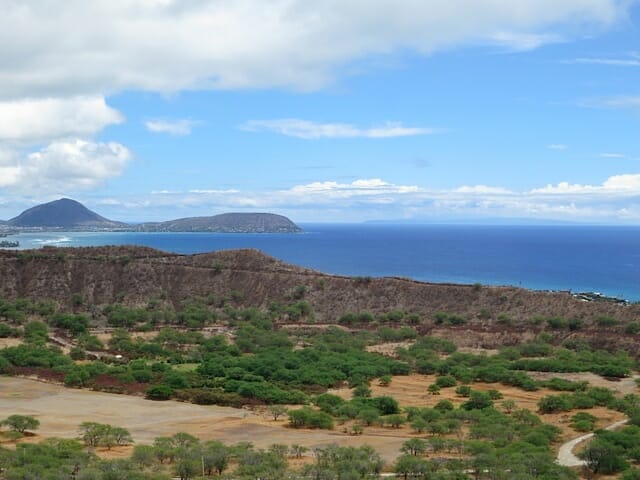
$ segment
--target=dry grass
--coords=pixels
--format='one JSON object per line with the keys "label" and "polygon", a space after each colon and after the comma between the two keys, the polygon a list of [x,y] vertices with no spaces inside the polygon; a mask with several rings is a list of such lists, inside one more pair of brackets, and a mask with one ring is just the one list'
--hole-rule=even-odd
{"label": "dry grass", "polygon": [[[172,401],[155,402],[135,397],[72,389],[28,379],[0,377],[0,419],[12,414],[34,415],[42,422],[37,436],[29,439],[51,437],[76,438],[78,425],[84,421],[108,423],[129,429],[136,443],[151,443],[155,437],[171,435],[180,431],[187,432],[203,440],[217,439],[230,444],[248,440],[260,449],[275,443],[304,445],[312,449],[333,443],[355,446],[368,444],[375,448],[388,463],[392,462],[398,455],[403,442],[417,436],[407,424],[401,428],[379,427],[367,427],[361,436],[348,435],[350,424],[338,425],[334,431],[297,429],[287,428],[287,419],[274,421],[265,407],[250,410],[213,406],[202,406]],[[427,394],[427,386],[435,381],[435,376],[414,374],[407,376],[396,376],[388,387],[379,386],[374,380],[371,387],[373,396],[390,395],[397,399],[402,406],[431,407],[441,400],[446,399],[460,405],[465,399],[455,394],[455,388],[443,388],[440,395]],[[503,395],[503,400],[513,400],[518,407],[536,411],[538,402],[543,396],[557,392],[546,389],[530,392],[500,385],[476,383],[471,387],[478,390],[498,389]],[[571,413],[541,415],[542,421],[561,427],[563,440],[579,435],[569,425]],[[587,411],[599,418],[598,428],[623,418],[623,414],[599,407]],[[130,447],[118,447],[111,450],[97,450],[99,455],[110,458],[126,457],[130,452]],[[351,391],[345,388],[330,391],[346,399],[351,398]]]}

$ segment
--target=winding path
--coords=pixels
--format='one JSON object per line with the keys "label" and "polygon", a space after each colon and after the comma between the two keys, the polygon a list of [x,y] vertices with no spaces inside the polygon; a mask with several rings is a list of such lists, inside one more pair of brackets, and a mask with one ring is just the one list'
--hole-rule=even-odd
{"label": "winding path", "polygon": [[[585,461],[580,459],[573,453],[573,449],[579,444],[589,439],[594,436],[594,433],[589,433],[573,439],[561,445],[556,461],[561,466],[573,467],[585,465]],[[628,422],[628,418],[624,420],[618,421],[606,427],[605,430],[614,430]]]}

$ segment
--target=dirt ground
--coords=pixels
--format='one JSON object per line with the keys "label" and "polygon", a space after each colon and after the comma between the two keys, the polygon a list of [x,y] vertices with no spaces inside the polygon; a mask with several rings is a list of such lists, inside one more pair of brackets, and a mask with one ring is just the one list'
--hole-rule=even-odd
{"label": "dirt ground", "polygon": [[[42,422],[37,435],[28,440],[33,441],[43,437],[76,438],[78,425],[85,421],[107,423],[128,428],[136,443],[151,443],[155,437],[171,435],[182,430],[204,440],[217,439],[230,444],[247,440],[260,449],[275,443],[304,445],[312,449],[333,443],[356,446],[365,444],[372,445],[389,464],[397,457],[404,440],[417,436],[407,424],[398,430],[387,427],[367,427],[362,435],[354,436],[344,432],[345,427],[337,425],[333,431],[296,429],[287,428],[287,418],[273,421],[266,409],[253,410],[214,406],[202,406],[174,401],[156,402],[137,397],[73,389],[25,378],[0,377],[0,419],[15,414],[34,415]],[[435,381],[435,376],[414,374],[394,377],[390,385],[385,388],[373,380],[371,387],[373,396],[391,395],[403,406],[429,407],[444,399],[460,404],[467,399],[455,395],[455,388],[442,388],[440,395],[427,394],[427,386]],[[504,396],[503,400],[513,399],[518,407],[536,411],[538,401],[545,395],[557,393],[546,389],[530,392],[497,384],[472,384],[478,390],[498,389]],[[611,382],[591,374],[572,374],[568,379],[589,381],[593,385],[606,386],[625,393],[638,390],[633,379]],[[569,425],[570,418],[575,412],[557,414],[541,415],[543,421],[561,427],[563,441],[579,436]],[[598,427],[603,427],[624,418],[621,413],[598,407],[587,411],[598,418]],[[98,452],[109,457],[127,456],[131,448],[121,448],[108,452]],[[346,399],[351,398],[351,391],[345,388],[330,391]]]}
{"label": "dirt ground", "polygon": [[[442,388],[439,395],[432,395],[427,392],[428,385],[435,382],[436,375],[427,375],[413,374],[406,376],[394,376],[390,385],[385,387],[381,386],[374,380],[371,384],[372,396],[388,395],[394,397],[402,406],[433,407],[439,400],[449,400],[458,406],[468,400],[455,394],[455,387],[447,388]],[[476,383],[471,385],[474,390],[486,391],[492,389],[499,390],[503,395],[503,399],[495,402],[499,406],[503,400],[512,400],[516,403],[518,408],[525,408],[536,413],[538,402],[543,396],[560,393],[552,390],[542,388],[534,392],[529,392],[516,388],[497,384]],[[626,393],[638,390],[633,379],[626,379],[619,382],[608,381],[596,375],[590,374],[573,374],[567,378],[563,373],[550,376],[557,376],[577,381],[582,380],[592,381],[593,386],[605,386]],[[569,426],[571,416],[579,410],[571,412],[539,415],[545,423],[556,425],[562,429],[561,441],[581,435]],[[586,410],[598,418],[597,427],[601,428],[626,417],[622,413],[599,407]],[[351,399],[351,390],[344,388],[329,391],[346,399]],[[396,432],[410,436],[408,426]]]}
{"label": "dirt ground", "polygon": [[[391,462],[398,456],[400,447],[407,437],[404,433],[381,428],[356,437],[343,433],[338,426],[334,431],[294,429],[286,428],[287,421],[280,419],[276,422],[265,413],[226,407],[204,406],[172,401],[156,402],[137,397],[65,388],[61,386],[24,378],[0,377],[0,419],[12,414],[33,415],[42,422],[36,436],[28,439],[35,442],[38,438],[49,437],[76,438],[78,425],[85,421],[104,423],[125,427],[130,431],[136,443],[151,443],[156,436],[167,436],[182,431],[192,434],[203,440],[217,439],[230,444],[242,441],[252,442],[256,447],[265,448],[274,443],[303,445],[311,448],[324,446],[334,443],[353,446],[368,444],[375,448],[387,462]],[[115,449],[110,452],[98,452],[110,457],[127,456],[129,449]]]}
{"label": "dirt ground", "polygon": [[18,338],[0,338],[0,349],[16,346],[20,345],[22,342],[22,340]]}

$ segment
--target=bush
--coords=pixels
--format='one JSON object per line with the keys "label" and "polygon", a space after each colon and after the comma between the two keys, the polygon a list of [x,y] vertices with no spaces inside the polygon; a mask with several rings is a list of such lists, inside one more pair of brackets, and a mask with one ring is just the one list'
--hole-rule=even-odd
{"label": "bush", "polygon": [[538,403],[538,408],[541,413],[555,413],[559,412],[570,411],[573,407],[573,403],[570,396],[564,394],[559,395],[549,395],[542,398]]}
{"label": "bush", "polygon": [[633,335],[640,333],[640,323],[636,322],[631,322],[626,325],[624,329],[624,333],[626,334]]}
{"label": "bush", "polygon": [[308,407],[297,410],[292,410],[288,412],[289,423],[294,428],[299,428],[303,427],[310,428],[333,429],[334,426],[332,417],[326,413],[314,410]]}
{"label": "bush", "polygon": [[578,391],[583,391],[588,387],[588,382],[574,382],[560,378],[554,377],[545,382],[544,381],[544,386],[553,390],[560,391],[569,391],[573,392]]}
{"label": "bush", "polygon": [[547,324],[550,328],[555,329],[562,329],[566,328],[568,324],[567,320],[561,317],[553,317],[547,319]]}
{"label": "bush", "polygon": [[598,418],[586,412],[579,412],[572,416],[571,421],[571,427],[580,432],[586,432],[591,431],[595,428],[595,424]]}
{"label": "bush", "polygon": [[314,404],[319,407],[321,411],[325,412],[332,415],[336,415],[340,407],[345,404],[345,400],[338,396],[332,394],[326,393],[317,396],[313,401]]}
{"label": "bush", "polygon": [[619,323],[615,318],[608,316],[601,316],[596,319],[596,324],[601,327],[609,327],[617,325]]}
{"label": "bush", "polygon": [[163,400],[168,400],[174,395],[174,390],[170,387],[166,385],[156,385],[147,389],[146,394],[147,399],[160,401]]}
{"label": "bush", "polygon": [[577,318],[573,318],[568,321],[568,327],[570,331],[574,331],[578,330],[582,328],[583,324],[582,320],[581,320]]}
{"label": "bush", "polygon": [[436,378],[435,382],[439,387],[444,388],[452,387],[456,386],[457,382],[455,378],[454,377],[449,375],[444,375],[446,376],[440,376]]}
{"label": "bush", "polygon": [[482,409],[494,406],[491,398],[488,393],[477,391],[473,391],[470,395],[469,400],[462,404],[462,407],[467,410]]}
{"label": "bush", "polygon": [[458,387],[457,387],[455,391],[456,394],[463,397],[469,397],[472,391],[471,387],[467,385],[462,385]]}

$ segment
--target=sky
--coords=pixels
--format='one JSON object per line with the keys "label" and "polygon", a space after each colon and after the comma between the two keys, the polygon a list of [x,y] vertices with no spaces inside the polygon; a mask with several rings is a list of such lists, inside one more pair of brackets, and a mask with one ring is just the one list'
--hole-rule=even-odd
{"label": "sky", "polygon": [[241,211],[281,213],[298,222],[342,222],[387,221],[449,223],[567,222],[640,225],[640,0],[212,0],[65,0],[0,0],[0,219],[5,220],[38,203],[70,196],[106,217],[124,221],[160,220]]}

